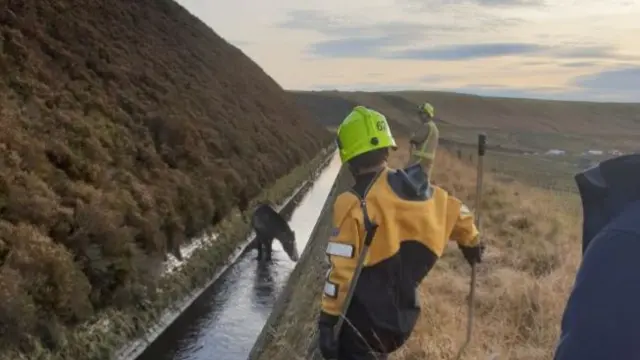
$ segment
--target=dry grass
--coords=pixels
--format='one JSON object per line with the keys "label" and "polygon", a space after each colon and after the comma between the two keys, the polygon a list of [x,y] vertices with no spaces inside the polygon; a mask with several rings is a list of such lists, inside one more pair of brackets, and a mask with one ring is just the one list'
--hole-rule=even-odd
{"label": "dry grass", "polygon": [[[515,183],[507,184],[500,183],[490,174],[486,174],[481,219],[482,240],[488,245],[485,261],[478,267],[478,284],[473,339],[465,359],[487,359],[498,353],[500,359],[550,359],[558,338],[561,314],[578,264],[580,247],[579,206],[577,198],[569,195],[560,195]],[[451,246],[421,286],[423,314],[408,344],[392,356],[394,360],[434,358],[447,360],[455,354],[464,337],[466,329],[466,299],[469,288],[469,270],[455,246]],[[434,182],[447,189],[473,206],[475,186],[475,167],[461,162],[449,153],[441,152],[438,157]],[[398,152],[392,161],[395,165],[404,163],[404,153]]]}
{"label": "dry grass", "polygon": [[[327,125],[336,125],[344,118],[345,109],[357,104],[370,106],[380,111],[399,124],[411,127],[418,121],[415,111],[416,105],[427,100],[435,106],[437,115],[446,123],[463,127],[482,127],[516,131],[520,131],[600,135],[607,134],[640,134],[640,103],[626,104],[518,99],[487,97],[456,93],[424,91],[373,92],[303,91],[293,91],[299,103],[310,108],[315,115]],[[321,114],[328,115],[329,110],[328,103],[336,106],[335,113],[341,113],[337,116],[320,116]],[[607,127],[597,126],[606,120]]]}
{"label": "dry grass", "polygon": [[[482,239],[488,246],[484,262],[479,266],[475,324],[472,342],[468,348],[465,359],[488,359],[493,355],[500,359],[550,359],[558,338],[561,315],[579,259],[579,223],[580,209],[576,195],[561,195],[515,183],[503,184],[489,172],[485,177],[484,198],[482,204]],[[468,292],[470,269],[453,243],[421,286],[423,313],[411,338],[405,346],[392,356],[392,360],[425,359],[451,359],[464,339],[466,328],[466,299]],[[326,238],[326,229],[317,234],[309,252],[309,263],[297,265],[305,267],[299,278],[290,280],[298,285],[288,294],[283,294],[281,299],[293,299],[284,308],[281,314],[275,313],[264,331],[270,340],[250,359],[303,359],[315,326],[323,278],[321,268],[316,262],[321,262]],[[436,164],[434,181],[472,206],[475,187],[475,167],[465,163],[443,150],[439,152]],[[404,164],[407,155],[406,142],[402,141],[400,150],[393,153],[391,162],[395,167]]]}
{"label": "dry grass", "polygon": [[578,154],[589,149],[611,150],[614,143],[616,149],[624,151],[637,151],[640,138],[640,104],[618,104],[498,98],[441,92],[419,91],[377,92],[349,92],[327,91],[308,92],[294,91],[297,101],[312,112],[318,121],[328,126],[336,126],[355,105],[369,106],[385,114],[392,124],[395,133],[410,132],[419,124],[415,110],[418,103],[428,101],[434,104],[439,122],[440,133],[443,139],[472,144],[479,129],[487,132],[490,140],[488,147],[498,150],[509,149],[513,151],[523,150],[544,152],[550,149],[561,149]]}

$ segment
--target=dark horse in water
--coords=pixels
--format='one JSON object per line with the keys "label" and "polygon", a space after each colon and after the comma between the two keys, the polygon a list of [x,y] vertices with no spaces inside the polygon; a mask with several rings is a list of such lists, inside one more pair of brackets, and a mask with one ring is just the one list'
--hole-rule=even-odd
{"label": "dark horse in water", "polygon": [[279,213],[268,204],[263,203],[259,205],[254,212],[251,220],[251,224],[257,235],[249,248],[257,248],[258,252],[258,260],[271,260],[272,248],[273,239],[278,239],[282,245],[285,251],[291,260],[296,261],[300,258],[295,241],[295,233],[292,231],[287,222]]}

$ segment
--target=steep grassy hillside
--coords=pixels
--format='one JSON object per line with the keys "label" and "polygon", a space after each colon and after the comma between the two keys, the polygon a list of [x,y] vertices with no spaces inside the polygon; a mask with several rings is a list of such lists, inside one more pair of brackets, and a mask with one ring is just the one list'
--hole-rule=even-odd
{"label": "steep grassy hillside", "polygon": [[254,197],[299,164],[308,162],[332,137],[297,107],[294,100],[254,63],[178,5],[170,0],[103,1],[91,0],[0,0],[0,255],[0,352],[8,346],[33,349],[36,343],[48,348],[65,344],[60,340],[61,328],[82,322],[100,309],[113,306],[147,306],[155,264],[182,243],[217,222],[234,207],[246,208]]}
{"label": "steep grassy hillside", "polygon": [[564,146],[564,149],[579,152],[589,149],[608,149],[615,143],[618,148],[638,151],[640,141],[640,104],[626,104],[556,101],[486,97],[453,93],[421,91],[385,92],[342,92],[332,91],[310,92],[294,91],[298,102],[316,113],[316,119],[328,126],[336,126],[345,117],[345,104],[360,104],[372,107],[384,113],[393,123],[394,129],[404,130],[414,128],[419,123],[415,111],[417,104],[428,100],[435,106],[442,137],[461,142],[473,142],[479,129],[488,132],[493,145],[508,148],[516,148],[533,151],[550,149],[556,146]]}

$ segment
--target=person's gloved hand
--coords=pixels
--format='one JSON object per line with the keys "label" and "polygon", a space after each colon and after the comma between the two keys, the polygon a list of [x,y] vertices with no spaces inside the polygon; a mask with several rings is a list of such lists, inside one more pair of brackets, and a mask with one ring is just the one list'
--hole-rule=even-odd
{"label": "person's gloved hand", "polygon": [[462,251],[463,255],[469,264],[472,265],[476,263],[480,263],[482,261],[482,257],[485,250],[485,244],[479,244],[476,246],[470,247],[459,245],[460,250]]}
{"label": "person's gloved hand", "polygon": [[338,359],[338,344],[334,336],[333,331],[333,327],[326,324],[319,324],[319,347],[322,355],[324,359],[329,360],[333,360]]}

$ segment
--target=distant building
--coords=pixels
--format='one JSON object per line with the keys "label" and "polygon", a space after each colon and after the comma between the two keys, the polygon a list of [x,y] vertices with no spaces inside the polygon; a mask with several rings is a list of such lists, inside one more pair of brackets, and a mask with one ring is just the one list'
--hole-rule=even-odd
{"label": "distant building", "polygon": [[604,152],[601,150],[589,150],[584,154],[586,155],[599,156],[603,155]]}
{"label": "distant building", "polygon": [[560,155],[565,155],[566,152],[563,150],[555,149],[551,149],[546,152],[545,155],[551,155],[555,156]]}

